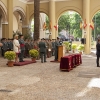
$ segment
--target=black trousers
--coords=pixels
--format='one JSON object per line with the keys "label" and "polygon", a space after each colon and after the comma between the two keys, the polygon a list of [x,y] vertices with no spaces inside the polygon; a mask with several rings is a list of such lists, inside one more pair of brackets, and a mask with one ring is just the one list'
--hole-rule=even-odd
{"label": "black trousers", "polygon": [[19,54],[19,61],[23,61],[24,55],[25,50],[21,50],[21,52]]}
{"label": "black trousers", "polygon": [[46,62],[46,53],[44,52],[40,52],[41,62]]}
{"label": "black trousers", "polygon": [[97,60],[96,61],[98,67],[99,65],[99,58],[100,56],[97,55]]}

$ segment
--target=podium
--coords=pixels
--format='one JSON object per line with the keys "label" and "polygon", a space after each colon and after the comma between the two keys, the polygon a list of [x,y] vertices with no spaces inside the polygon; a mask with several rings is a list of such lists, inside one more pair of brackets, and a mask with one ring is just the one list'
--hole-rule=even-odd
{"label": "podium", "polygon": [[58,47],[58,61],[60,62],[62,56],[63,58],[65,55],[65,46],[61,46],[63,45],[59,46]]}

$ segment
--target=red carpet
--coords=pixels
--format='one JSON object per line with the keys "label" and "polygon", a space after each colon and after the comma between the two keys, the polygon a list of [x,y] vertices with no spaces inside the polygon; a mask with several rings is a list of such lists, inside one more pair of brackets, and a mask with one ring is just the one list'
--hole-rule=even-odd
{"label": "red carpet", "polygon": [[14,63],[14,66],[21,66],[29,64],[36,63],[36,60],[35,62],[33,61],[26,61],[26,60],[23,62]]}
{"label": "red carpet", "polygon": [[49,61],[52,62],[59,63],[61,62],[57,61],[53,60],[54,61]]}

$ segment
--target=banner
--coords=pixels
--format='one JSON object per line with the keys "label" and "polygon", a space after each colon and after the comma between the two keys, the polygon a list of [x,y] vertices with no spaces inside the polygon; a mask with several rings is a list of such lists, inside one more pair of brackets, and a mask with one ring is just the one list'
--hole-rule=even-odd
{"label": "banner", "polygon": [[93,31],[94,29],[94,22],[92,21],[90,25],[90,27]]}

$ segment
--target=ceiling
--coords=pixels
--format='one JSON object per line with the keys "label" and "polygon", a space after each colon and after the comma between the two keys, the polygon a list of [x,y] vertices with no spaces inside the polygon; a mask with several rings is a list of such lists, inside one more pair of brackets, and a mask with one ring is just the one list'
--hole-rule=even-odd
{"label": "ceiling", "polygon": [[[19,1],[30,4],[34,2],[34,0],[19,0]],[[49,2],[51,0],[40,0],[41,4],[43,2]],[[72,1],[70,0],[53,0],[56,1]]]}

